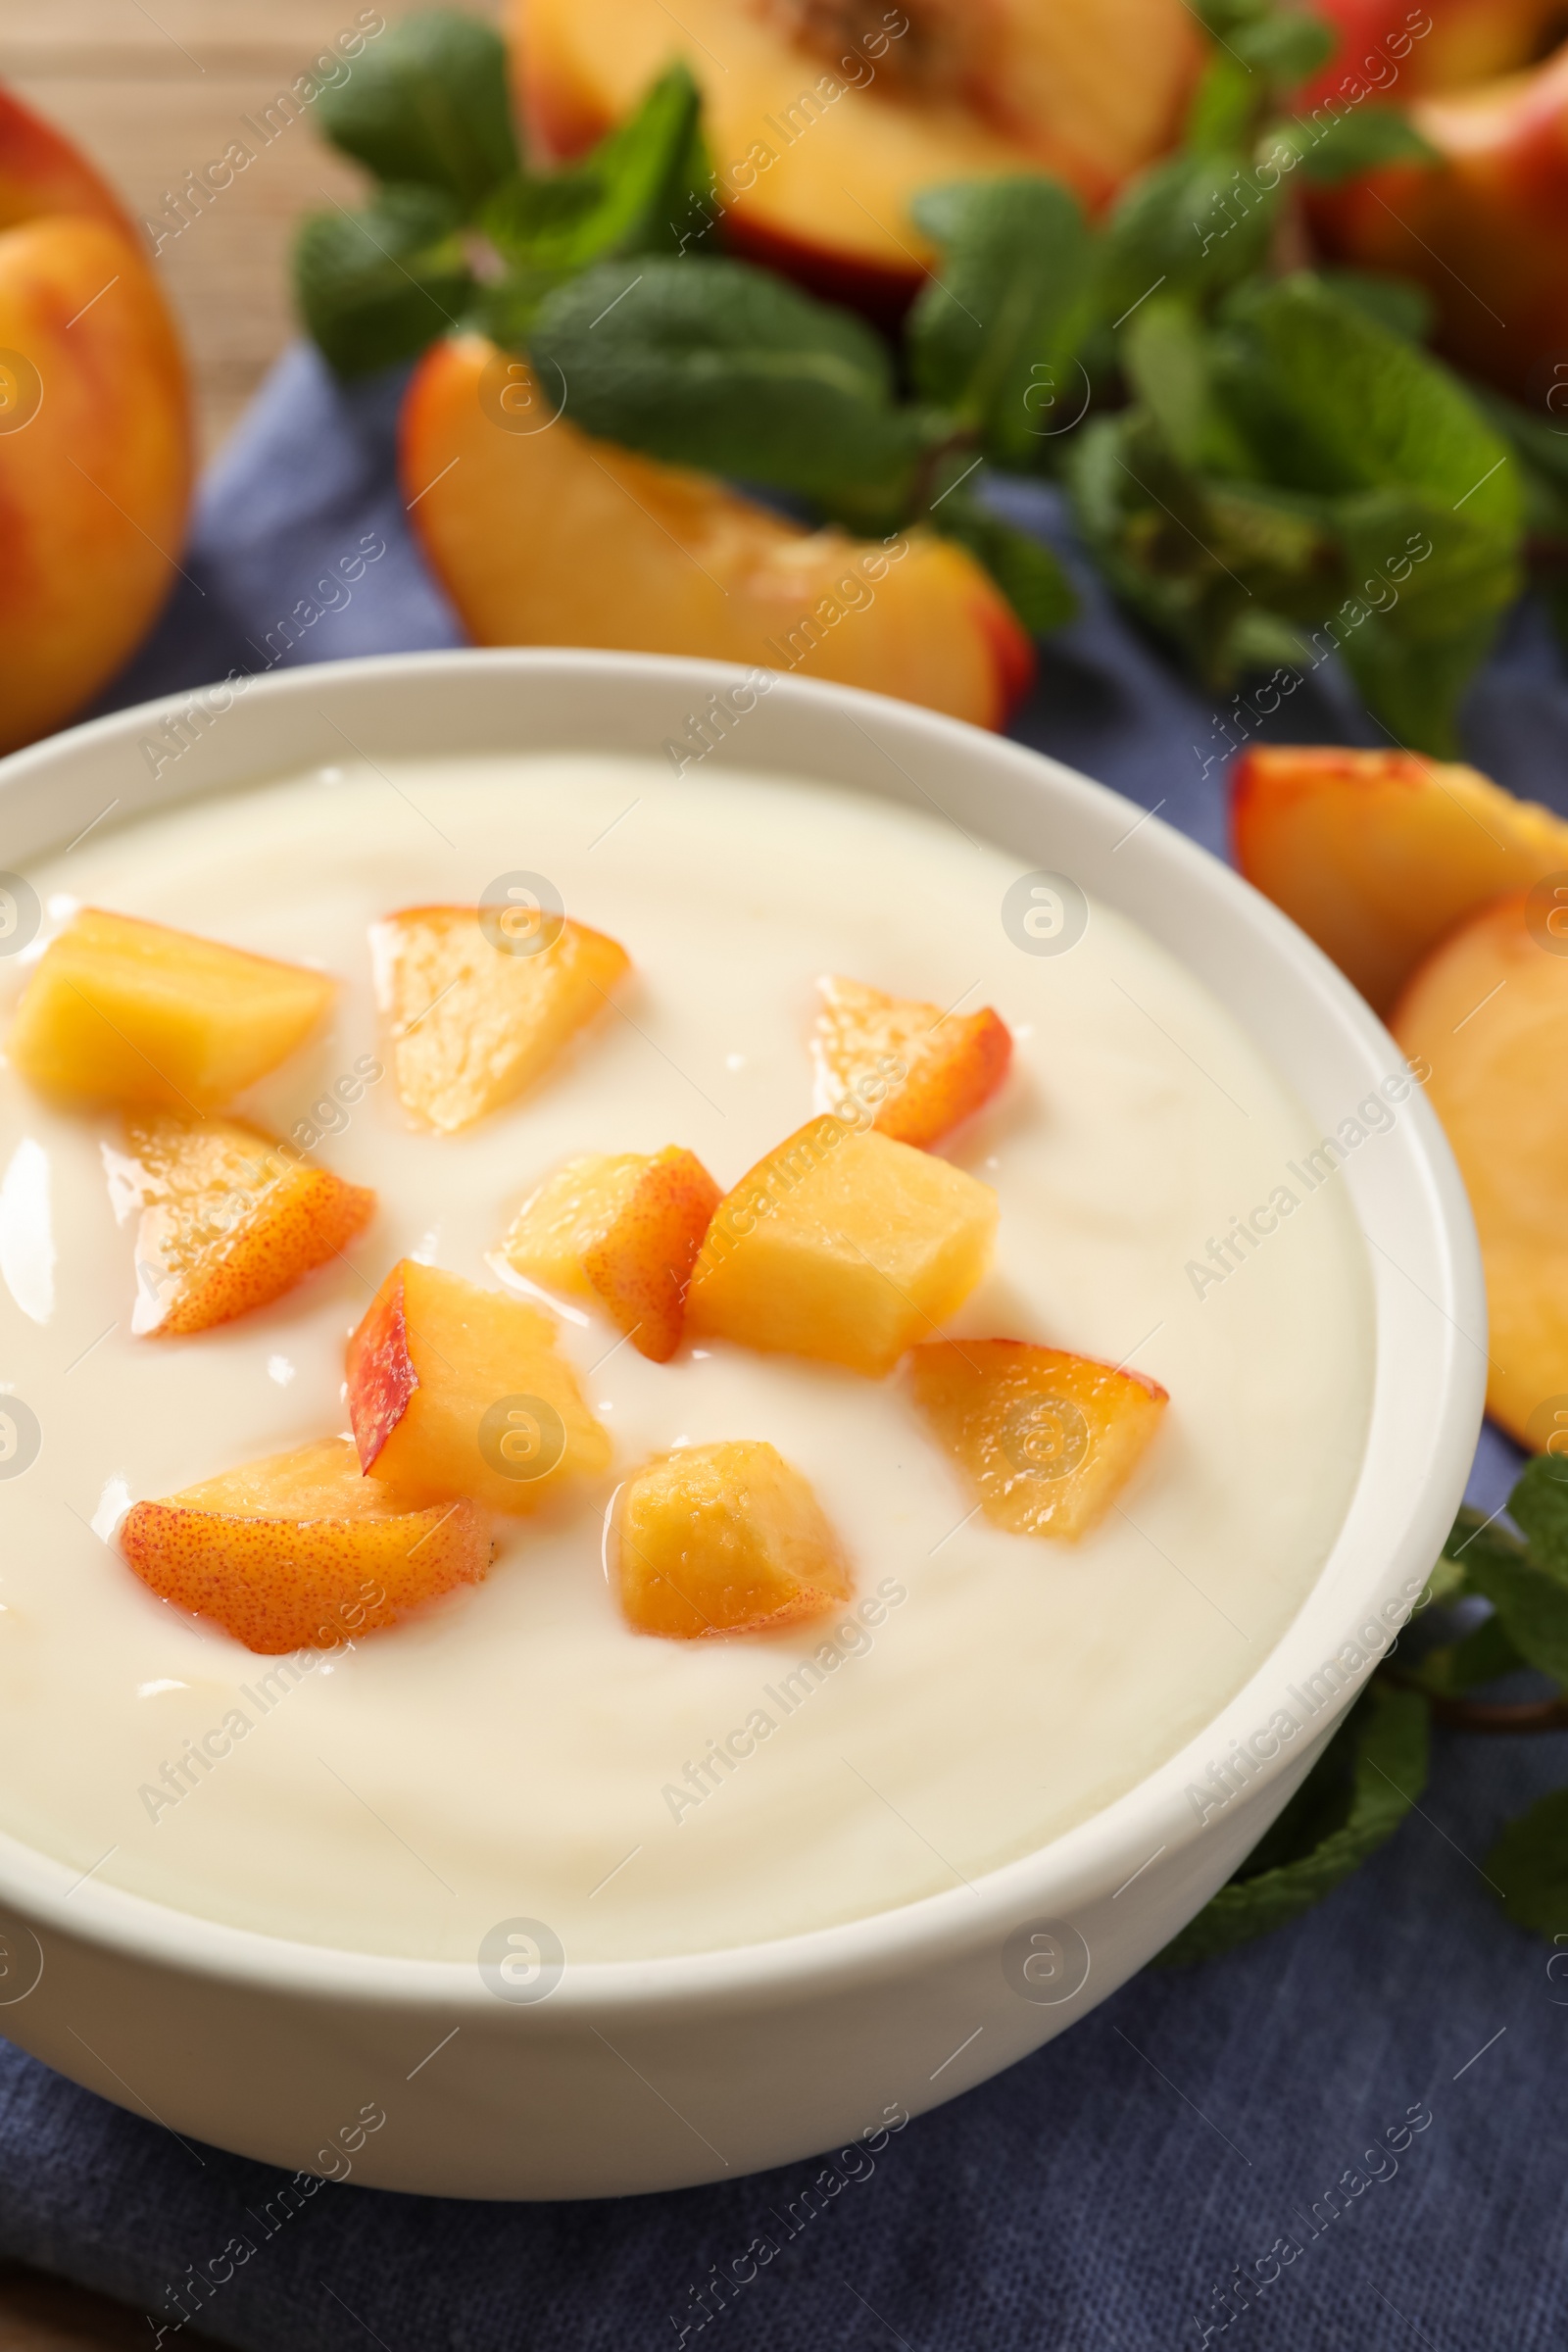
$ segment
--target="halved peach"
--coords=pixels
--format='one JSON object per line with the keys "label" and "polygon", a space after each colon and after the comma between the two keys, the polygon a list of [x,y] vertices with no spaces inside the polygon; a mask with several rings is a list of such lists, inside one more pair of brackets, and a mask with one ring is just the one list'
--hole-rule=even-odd
{"label": "halved peach", "polygon": [[137,1102],[194,1111],[218,1108],[281,1062],[322,1019],[332,1001],[337,983],[323,973],[260,956],[138,918],[84,907],[48,948],[28,983],[5,1045],[11,1062],[41,1092],[69,1101]]}
{"label": "halved peach", "polygon": [[923,1344],[911,1357],[915,1398],[942,1442],[966,1473],[986,1517],[1014,1534],[1073,1540],[1085,1533],[1114,1500],[1155,1433],[1168,1401],[1167,1391],[1145,1376],[1065,1351],[1013,1340],[962,1340]]}
{"label": "halved peach", "polygon": [[1490,1321],[1488,1408],[1520,1443],[1543,1447],[1556,1424],[1543,1434],[1534,1419],[1538,1408],[1568,1396],[1568,1109],[1559,1075],[1568,1063],[1568,916],[1546,889],[1514,893],[1489,906],[1446,940],[1415,974],[1390,1020],[1405,1054],[1432,1065],[1426,1092],[1455,1153],[1474,1209],[1485,1268]]}
{"label": "halved peach", "polygon": [[642,1355],[666,1362],[679,1344],[687,1287],[702,1240],[721,1193],[697,1156],[675,1146],[655,1154],[584,1155],[563,1166],[522,1203],[503,1245],[503,1254],[514,1270],[541,1284],[598,1298]]}
{"label": "halved peach", "polygon": [[466,1495],[511,1514],[531,1513],[574,1477],[595,1475],[610,1467],[611,1440],[583,1402],[575,1373],[558,1351],[556,1321],[538,1308],[407,1258],[392,1269],[348,1346],[348,1404],[362,1467],[368,1474],[424,1501]]}
{"label": "halved peach", "polygon": [[374,1213],[375,1195],[310,1163],[246,1122],[152,1110],[125,1116],[125,1153],[111,1160],[112,1186],[120,1201],[142,1207],[136,1241],[137,1292],[132,1327],[137,1333],[189,1334],[221,1323],[276,1298],[345,1248]]}
{"label": "halved peach", "polygon": [[388,1029],[391,1065],[401,1102],[416,1120],[445,1133],[459,1130],[514,1099],[546,1070],[575,1033],[607,1007],[611,989],[630,964],[618,943],[584,925],[531,906],[525,930],[509,928],[514,910],[432,905],[402,910],[372,927],[371,940],[378,1002]]}
{"label": "halved peach", "polygon": [[159,1500],[134,1505],[121,1529],[121,1548],[139,1578],[164,1599],[216,1621],[250,1649],[267,1654],[337,1643],[390,1624],[414,1607],[459,1585],[483,1580],[491,1555],[490,1531],[482,1513],[464,1499],[428,1508],[413,1508],[381,1482],[362,1476],[352,1441],[336,1438],[246,1465]]}
{"label": "halved peach", "polygon": [[925,187],[1004,173],[1050,172],[1097,204],[1174,140],[1204,52],[1186,0],[908,0],[893,9],[872,0],[686,0],[671,10],[661,0],[513,0],[525,107],[536,145],[571,156],[622,119],[674,53],[684,58],[704,89],[704,128],[715,171],[715,195],[671,225],[694,239],[722,212],[725,239],[833,296],[886,312],[910,294],[936,257],[910,219],[910,201]]}
{"label": "halved peach", "polygon": [[[911,529],[887,542],[857,540],[839,528],[807,529],[707,475],[657,462],[583,433],[554,408],[524,364],[472,333],[437,343],[417,367],[401,413],[403,492],[424,554],[477,643],[586,646],[706,658],[860,686],[998,728],[1034,676],[1034,647],[989,575],[964,549],[931,531]],[[720,720],[692,711],[666,746],[678,765],[697,760],[734,719],[730,709]]]}
{"label": "halved peach", "polygon": [[829,1114],[809,1122],[760,1160],[717,1206],[693,1271],[686,1307],[688,1329],[767,1350],[792,1352],[837,1362],[870,1377],[883,1377],[914,1341],[930,1335],[966,1298],[988,1266],[998,1216],[996,1193],[943,1160]]}
{"label": "halved peach", "polygon": [[1385,1012],[1422,957],[1455,923],[1499,894],[1568,868],[1568,824],[1538,804],[1520,802],[1474,769],[1402,752],[1261,746],[1244,755],[1233,771],[1232,824],[1236,860],[1243,874],[1305,930],[1378,1009]]}
{"label": "halved peach", "polygon": [[684,1640],[778,1631],[839,1606],[851,1595],[852,1576],[844,1548],[806,1479],[766,1442],[729,1442],[677,1449],[651,1460],[621,1487],[612,1516],[618,1592],[625,1618],[640,1632]]}
{"label": "halved peach", "polygon": [[873,1108],[877,1131],[918,1148],[929,1148],[983,1105],[1004,1083],[1011,1058],[1011,1034],[993,1008],[958,1016],[930,1004],[893,997],[858,981],[828,975],[817,981],[823,1003],[812,1039],[820,1108],[841,1111],[848,1103]]}

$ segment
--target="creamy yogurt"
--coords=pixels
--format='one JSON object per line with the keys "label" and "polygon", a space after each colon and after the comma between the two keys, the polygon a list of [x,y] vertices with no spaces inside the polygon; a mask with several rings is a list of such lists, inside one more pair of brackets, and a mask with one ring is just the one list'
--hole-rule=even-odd
{"label": "creamy yogurt", "polygon": [[[42,1450],[24,1473],[0,1479],[0,1828],[102,1881],[219,1921],[354,1950],[468,1959],[499,1921],[542,1920],[576,1960],[677,1954],[812,1930],[944,1890],[1052,1839],[1135,1785],[1203,1726],[1253,1672],[1310,1589],[1345,1514],[1370,1405],[1370,1302],[1361,1249],[1340,1187],[1317,1191],[1225,1283],[1198,1289],[1186,1266],[1317,1140],[1300,1106],[1224,1008],[1147,936],[1101,906],[1068,953],[1022,953],[1001,917],[1019,865],[940,818],[810,785],[620,760],[545,758],[333,767],[103,832],[31,873],[57,929],[76,903],[102,904],[342,975],[336,1022],[240,1106],[281,1134],[324,1128],[319,1159],[379,1193],[379,1215],[349,1255],[266,1310],[187,1341],[135,1338],[131,1228],[117,1224],[104,1163],[115,1120],[55,1112],[0,1068],[0,1380],[37,1419]],[[905,1386],[715,1344],[649,1364],[596,1312],[562,1306],[564,1344],[626,1471],[656,1448],[766,1438],[808,1476],[854,1556],[859,1611],[774,1639],[673,1644],[625,1628],[602,1564],[604,1487],[513,1524],[488,1580],[330,1656],[266,1660],[150,1594],[116,1551],[125,1505],[345,1427],[343,1345],[390,1262],[408,1252],[481,1282],[518,1198],[567,1154],[689,1145],[726,1186],[812,1111],[809,1025],[822,971],[966,1009],[994,1004],[1015,1034],[1013,1076],[950,1152],[1002,1199],[997,1265],[953,1328],[1038,1340],[1136,1365],[1170,1390],[1165,1425],[1106,1522],[1073,1548],[993,1529],[913,1411]],[[636,979],[529,1098],[456,1139],[410,1131],[387,1079],[363,1081],[378,1051],[366,932],[389,908],[433,900],[467,902],[514,871],[547,876],[570,911],[627,946]]]}

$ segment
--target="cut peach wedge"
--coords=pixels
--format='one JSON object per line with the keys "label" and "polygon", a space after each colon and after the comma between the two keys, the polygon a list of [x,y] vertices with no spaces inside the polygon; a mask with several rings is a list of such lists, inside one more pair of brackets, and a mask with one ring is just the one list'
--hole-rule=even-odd
{"label": "cut peach wedge", "polygon": [[852,1578],[844,1547],[804,1477],[765,1442],[732,1442],[681,1448],[654,1459],[627,1481],[617,1495],[612,1523],[621,1610],[636,1631],[686,1640],[779,1631],[839,1606],[851,1595]]}
{"label": "cut peach wedge", "polygon": [[533,1512],[574,1478],[599,1474],[611,1464],[610,1438],[585,1406],[572,1367],[557,1351],[555,1319],[526,1302],[479,1288],[442,1270],[407,1258],[392,1269],[348,1346],[348,1403],[361,1464],[366,1473],[424,1501],[464,1495],[513,1515]]}
{"label": "cut peach wedge", "polygon": [[687,1287],[699,1249],[721,1193],[697,1156],[675,1146],[655,1154],[584,1155],[564,1165],[522,1203],[503,1245],[503,1257],[514,1271],[547,1287],[598,1298],[638,1351],[654,1361],[667,1361],[680,1342]]}
{"label": "cut peach wedge", "polygon": [[1424,956],[1454,925],[1491,899],[1568,867],[1568,824],[1536,804],[1520,802],[1471,767],[1437,762],[1410,753],[1301,747],[1260,747],[1244,755],[1233,771],[1232,822],[1236,860],[1243,874],[1305,930],[1380,1011],[1386,1011]]}
{"label": "cut peach wedge", "polygon": [[120,1540],[124,1556],[146,1586],[177,1606],[214,1620],[248,1648],[266,1654],[337,1643],[388,1625],[409,1610],[461,1584],[482,1581],[491,1557],[491,1539],[485,1516],[466,1500],[416,1509],[381,1482],[362,1477],[352,1441],[336,1438],[252,1463],[160,1500],[136,1503],[122,1524]]}
{"label": "cut peach wedge", "polygon": [[[889,544],[857,540],[839,528],[806,529],[704,474],[661,463],[582,433],[533,380],[525,364],[471,333],[438,343],[418,365],[401,412],[403,493],[423,551],[472,637],[482,645],[565,645],[702,657],[850,684],[920,704],[982,726],[1000,727],[1035,673],[1034,647],[987,572],[954,541],[914,528]],[[696,760],[705,741],[694,713],[683,737]]]}
{"label": "cut peach wedge", "polygon": [[377,999],[388,1033],[390,1058],[401,1102],[417,1122],[449,1134],[511,1102],[541,1076],[576,1033],[606,1008],[613,983],[629,968],[629,957],[615,940],[531,904],[527,908],[434,906],[404,909],[372,927],[371,944]]}
{"label": "cut peach wedge", "polygon": [[829,1114],[809,1122],[760,1161],[717,1206],[693,1271],[686,1310],[689,1331],[840,1363],[870,1378],[882,1378],[916,1340],[928,1337],[965,1298],[988,1267],[998,1216],[995,1192],[943,1160]]}
{"label": "cut peach wedge", "polygon": [[1114,1500],[1152,1438],[1168,1402],[1167,1391],[1147,1377],[1073,1353],[1015,1341],[968,1339],[921,1345],[912,1356],[914,1397],[942,1442],[966,1474],[987,1517],[1011,1533],[1071,1541],[1086,1532]]}
{"label": "cut peach wedge", "polygon": [[39,1090],[63,1101],[144,1103],[191,1111],[216,1109],[279,1064],[323,1018],[337,986],[326,974],[263,957],[138,918],[84,907],[47,949],[25,990],[5,1046],[13,1065]]}
{"label": "cut peach wedge", "polygon": [[1568,901],[1553,900],[1549,884],[1540,893],[1513,893],[1489,906],[1446,940],[1414,976],[1390,1020],[1405,1054],[1431,1064],[1427,1096],[1442,1122],[1461,1170],[1475,1215],[1485,1269],[1490,1321],[1488,1409],[1520,1443],[1543,1448],[1568,1425],[1568,1106],[1558,1078],[1568,1058]]}
{"label": "cut peach wedge", "polygon": [[930,1148],[989,1101],[1004,1081],[1011,1058],[1011,1035],[998,1014],[989,1007],[968,1015],[944,1014],[938,1005],[893,997],[856,980],[828,975],[817,983],[822,1002],[812,1041],[819,1108],[841,1112],[850,1104],[874,1109],[873,1125],[879,1132],[917,1148]]}
{"label": "cut peach wedge", "polygon": [[673,54],[684,57],[703,88],[705,137],[715,168],[714,193],[673,227],[695,237],[721,211],[726,240],[838,298],[887,313],[935,260],[909,217],[911,198],[928,187],[1002,173],[1052,172],[1097,204],[1172,143],[1202,62],[1201,36],[1184,0],[919,0],[886,9],[876,0],[687,0],[672,10],[661,0],[511,0],[526,114],[537,146],[572,156],[623,117]]}
{"label": "cut peach wedge", "polygon": [[346,1183],[244,1122],[162,1111],[128,1113],[124,1123],[125,1152],[110,1155],[112,1192],[120,1205],[141,1207],[136,1245],[137,1294],[131,1328],[138,1333],[190,1334],[229,1320],[275,1298],[346,1248],[370,1219],[376,1203],[373,1191]]}

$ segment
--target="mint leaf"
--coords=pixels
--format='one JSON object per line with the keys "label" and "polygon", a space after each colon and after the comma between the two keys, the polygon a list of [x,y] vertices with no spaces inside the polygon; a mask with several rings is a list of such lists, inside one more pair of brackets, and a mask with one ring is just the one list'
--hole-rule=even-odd
{"label": "mint leaf", "polygon": [[1521,1817],[1509,1824],[1488,1856],[1485,1871],[1500,1889],[1503,1905],[1513,1924],[1553,1939],[1568,1934],[1568,1790],[1559,1789],[1546,1795]]}
{"label": "mint leaf", "polygon": [[1184,294],[1211,308],[1229,289],[1263,267],[1281,203],[1277,187],[1268,189],[1243,168],[1240,156],[1221,154],[1179,155],[1146,172],[1124,191],[1112,214],[1100,250],[1097,300],[1102,318],[1115,328],[1153,293]]}
{"label": "mint leaf", "polygon": [[1041,636],[1066,624],[1076,616],[1079,599],[1052,549],[1001,518],[965,492],[955,490],[942,500],[927,518],[933,527],[966,547],[990,573],[1030,635]]}
{"label": "mint leaf", "polygon": [[1332,185],[1389,165],[1410,163],[1436,167],[1444,161],[1439,151],[1420,133],[1398,107],[1366,101],[1337,117],[1325,130],[1315,132],[1311,125],[1293,121],[1274,125],[1270,142],[1284,146],[1298,157],[1302,176],[1313,183]]}
{"label": "mint leaf", "polygon": [[461,238],[461,218],[455,201],[428,188],[389,186],[370,207],[357,213],[320,213],[306,217],[298,231],[293,254],[294,288],[304,323],[336,373],[351,377],[415,356],[460,320],[474,291]]}
{"label": "mint leaf", "polygon": [[1508,1511],[1528,1537],[1528,1548],[1497,1524],[1479,1521],[1475,1513],[1464,1513],[1449,1540],[1449,1555],[1464,1572],[1465,1588],[1492,1602],[1497,1624],[1520,1659],[1568,1688],[1568,1484],[1561,1475],[1567,1466],[1550,1456],[1541,1456],[1527,1466],[1509,1497]]}
{"label": "mint leaf", "polygon": [[1367,697],[1395,733],[1417,749],[1453,757],[1457,704],[1520,585],[1521,489],[1509,451],[1456,376],[1304,271],[1266,287],[1247,287],[1226,306],[1222,341],[1223,398],[1268,482],[1300,497],[1341,539],[1350,600],[1343,633],[1345,659]]}
{"label": "mint leaf", "polygon": [[1334,56],[1341,37],[1333,27],[1304,10],[1290,8],[1273,14],[1250,25],[1237,26],[1229,44],[1242,61],[1279,86],[1288,87],[1307,80]]}
{"label": "mint leaf", "polygon": [[914,389],[976,432],[988,456],[1014,468],[1037,466],[1041,458],[1040,393],[1043,383],[1054,393],[1087,328],[1092,248],[1081,207],[1069,190],[1044,177],[1015,177],[936,188],[917,197],[911,209],[916,222],[941,249],[942,260],[912,308],[906,330],[906,347]]}
{"label": "mint leaf", "polygon": [[317,110],[326,137],[383,181],[428,187],[454,200],[466,220],[490,191],[517,171],[519,159],[508,95],[506,47],[498,35],[479,21],[443,10],[408,18],[387,30],[357,64],[349,80],[320,94]]}
{"label": "mint leaf", "polygon": [[546,175],[518,173],[490,195],[479,216],[479,224],[505,258],[526,274],[568,276],[598,261],[637,253],[675,250],[680,236],[675,224],[709,177],[700,127],[701,95],[688,68],[678,63],[653,84],[636,111],[577,165]]}
{"label": "mint leaf", "polygon": [[879,337],[851,315],[813,300],[761,269],[725,259],[693,263],[652,257],[599,265],[546,299],[528,340],[532,357],[564,376],[569,416],[585,430],[656,457],[812,496],[847,517],[897,513],[908,496],[916,458],[943,427],[895,404],[890,357]]}
{"label": "mint leaf", "polygon": [[1526,1465],[1510,1494],[1507,1512],[1527,1538],[1534,1560],[1544,1570],[1568,1585],[1568,1461],[1557,1455],[1543,1453]]}
{"label": "mint leaf", "polygon": [[1346,1879],[1387,1840],[1424,1790],[1427,1773],[1429,1715],[1424,1698],[1376,1682],[1365,1692],[1280,1816],[1240,1871],[1158,1955],[1155,1965],[1175,1965],[1207,1958],[1256,1937],[1303,1914]]}
{"label": "mint leaf", "polygon": [[[1320,281],[1333,297],[1363,312],[1376,325],[1412,343],[1422,344],[1428,341],[1435,316],[1435,303],[1425,288],[1408,278],[1369,271],[1334,268],[1318,271]],[[1477,388],[1470,386],[1485,414],[1488,404]]]}
{"label": "mint leaf", "polygon": [[1094,419],[1076,436],[1067,461],[1067,480],[1081,533],[1110,584],[1130,607],[1180,648],[1206,686],[1227,691],[1249,670],[1298,663],[1302,659],[1302,627],[1320,615],[1341,573],[1338,541],[1309,506],[1259,486],[1207,480],[1180,465],[1150,412],[1140,407],[1116,416]]}

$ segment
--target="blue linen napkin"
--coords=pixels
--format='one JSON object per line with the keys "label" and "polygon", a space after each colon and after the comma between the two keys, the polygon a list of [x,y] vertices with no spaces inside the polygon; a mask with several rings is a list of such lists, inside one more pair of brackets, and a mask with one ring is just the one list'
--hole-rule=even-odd
{"label": "blue linen napkin", "polygon": [[[1568,2319],[1568,2124],[1556,2070],[1568,2035],[1568,1965],[1502,1919],[1480,1867],[1502,1821],[1568,1777],[1568,1737],[1461,1740],[1440,1733],[1423,1806],[1372,1864],[1296,1927],[1200,1969],[1145,1973],[1045,2051],[867,2151],[850,2151],[721,2185],[619,2202],[495,2206],[329,2185],[270,2233],[258,2221],[286,2177],[174,2136],[149,2118],[109,2105],[0,2042],[0,2250],[122,2298],[150,2315],[149,2342],[178,2320],[250,2352],[630,2352],[688,2344],[775,2352],[898,2344],[912,2352],[1132,2352],[1223,2343],[1242,2352],[1560,2351]],[[114,709],[243,668],[456,645],[463,633],[415,555],[391,468],[398,381],[341,391],[306,351],[284,359],[206,483],[184,578],[161,625],[101,706]],[[1373,740],[1342,681],[1320,671],[1272,719],[1215,708],[1114,612],[1081,563],[1051,492],[1012,482],[997,501],[1063,551],[1085,590],[1084,617],[1051,643],[1016,735],[1121,789],[1223,854],[1228,739]],[[1476,760],[1514,789],[1568,810],[1568,693],[1542,616],[1526,607],[1469,702],[1466,737]],[[1489,1510],[1504,1496],[1518,1454],[1489,1432],[1471,1490]],[[188,2282],[235,2238],[255,2249],[204,2296]],[[745,2258],[758,2237],[777,2249],[762,2266]]]}

